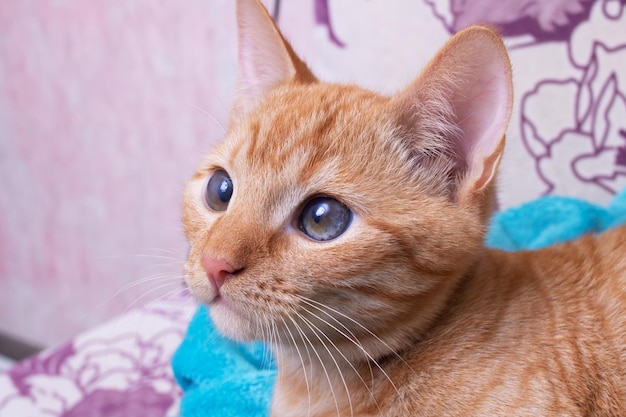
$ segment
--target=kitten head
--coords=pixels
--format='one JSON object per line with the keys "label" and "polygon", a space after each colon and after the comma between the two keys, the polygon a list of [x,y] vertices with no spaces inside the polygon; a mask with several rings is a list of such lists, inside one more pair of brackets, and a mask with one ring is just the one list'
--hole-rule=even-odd
{"label": "kitten head", "polygon": [[286,42],[263,7],[257,0],[238,0],[239,60],[238,88],[226,137],[199,167],[187,187],[184,200],[184,226],[191,247],[186,267],[186,282],[199,300],[209,305],[216,328],[229,337],[240,340],[263,339],[285,347],[303,344],[315,345],[330,340],[346,352],[382,355],[420,336],[444,306],[456,284],[481,254],[483,233],[493,205],[494,178],[504,145],[503,136],[511,109],[511,70],[502,42],[491,30],[481,27],[468,28],[450,40],[416,80],[393,97],[384,97],[357,87],[319,83]]}

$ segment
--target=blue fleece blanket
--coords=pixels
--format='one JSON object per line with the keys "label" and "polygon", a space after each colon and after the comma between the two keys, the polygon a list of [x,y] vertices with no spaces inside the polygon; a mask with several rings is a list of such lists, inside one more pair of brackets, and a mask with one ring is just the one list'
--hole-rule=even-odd
{"label": "blue fleece blanket", "polygon": [[[238,344],[222,338],[213,327],[205,307],[200,307],[191,322],[185,338],[173,358],[174,373],[184,392],[180,411],[182,417],[221,417],[268,416],[276,372],[270,351],[262,343]],[[489,246],[506,250],[536,249],[555,243],[569,240],[586,233],[597,233],[626,222],[626,189],[605,208],[572,198],[544,197],[516,208],[497,213],[493,218],[486,241]]]}

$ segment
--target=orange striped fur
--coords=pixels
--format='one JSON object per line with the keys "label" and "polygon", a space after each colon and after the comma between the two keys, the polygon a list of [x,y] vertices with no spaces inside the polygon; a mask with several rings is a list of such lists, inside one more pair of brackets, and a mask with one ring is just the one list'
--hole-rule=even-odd
{"label": "orange striped fur", "polygon": [[[488,28],[474,27],[455,35],[411,86],[389,98],[352,86],[320,83],[297,57],[257,0],[238,0],[241,73],[226,139],[203,161],[185,190],[183,222],[191,247],[186,267],[186,282],[199,300],[209,305],[213,321],[223,334],[236,340],[266,340],[274,348],[279,368],[271,416],[626,416],[626,227],[535,252],[508,253],[484,248],[483,237],[494,202],[494,178],[504,145],[503,135],[511,108],[511,71],[503,44]],[[319,242],[305,236],[298,222],[305,202],[319,195],[332,197],[351,209],[354,218],[346,231],[335,239]],[[233,193],[225,211],[214,211],[205,204],[207,181],[217,170],[224,170],[233,182]]]}

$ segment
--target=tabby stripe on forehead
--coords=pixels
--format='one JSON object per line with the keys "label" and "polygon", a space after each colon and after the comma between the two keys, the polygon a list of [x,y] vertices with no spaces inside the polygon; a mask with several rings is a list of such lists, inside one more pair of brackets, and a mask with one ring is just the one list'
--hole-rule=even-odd
{"label": "tabby stripe on forehead", "polygon": [[236,157],[241,151],[244,146],[245,142],[248,142],[245,138],[243,139],[235,142],[232,146],[230,150],[230,154],[229,163],[231,167],[234,166],[234,162],[236,158]]}
{"label": "tabby stripe on forehead", "polygon": [[[301,134],[293,144],[290,153],[296,153],[296,149],[302,149],[306,154],[298,172],[298,181],[301,183],[309,183],[312,177],[321,171],[329,169],[328,163],[333,161],[332,155],[336,154],[336,150],[332,148],[316,146],[316,142],[321,138],[326,137],[332,134],[332,128],[336,125],[337,111],[332,111],[320,116],[320,120],[316,120],[316,125],[308,132]],[[341,140],[341,137],[336,137],[332,142]]]}
{"label": "tabby stripe on forehead", "polygon": [[298,180],[302,182],[307,181],[317,172],[328,157],[330,153],[334,153],[332,148],[323,148],[315,146],[319,139],[329,135],[337,116],[336,112],[329,112],[299,126],[288,126],[276,122],[267,133],[268,138],[260,138],[261,125],[257,122],[251,125],[253,129],[249,139],[249,144],[246,155],[250,165],[255,165],[262,160],[264,164],[272,166],[277,171],[286,167],[291,162],[299,165],[290,167],[298,171]]}
{"label": "tabby stripe on forehead", "polygon": [[327,154],[318,148],[313,147],[315,148],[307,149],[307,154],[304,165],[300,169],[298,173],[298,181],[303,184],[310,183],[312,178],[319,172],[325,170],[329,170],[324,162],[325,162],[323,157]]}
{"label": "tabby stripe on forehead", "polygon": [[[246,156],[246,160],[252,160],[257,152],[256,149],[259,137],[260,131],[260,125],[259,121],[253,121],[250,125],[249,132],[249,136],[243,139],[243,141],[247,141],[248,145]],[[236,159],[238,152],[233,153],[232,160]]]}

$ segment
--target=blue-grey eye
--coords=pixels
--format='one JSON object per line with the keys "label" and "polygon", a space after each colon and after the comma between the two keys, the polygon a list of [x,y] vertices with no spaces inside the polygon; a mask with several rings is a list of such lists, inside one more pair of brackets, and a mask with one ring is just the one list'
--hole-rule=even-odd
{"label": "blue-grey eye", "polygon": [[216,211],[225,211],[227,208],[233,193],[233,185],[232,181],[225,170],[216,170],[209,180],[206,189],[205,200],[209,208]]}
{"label": "blue-grey eye", "polygon": [[349,208],[340,202],[330,197],[320,196],[322,197],[316,197],[307,202],[301,213],[299,226],[302,231],[313,240],[320,241],[328,241],[336,238],[346,231],[352,219],[352,214]]}

